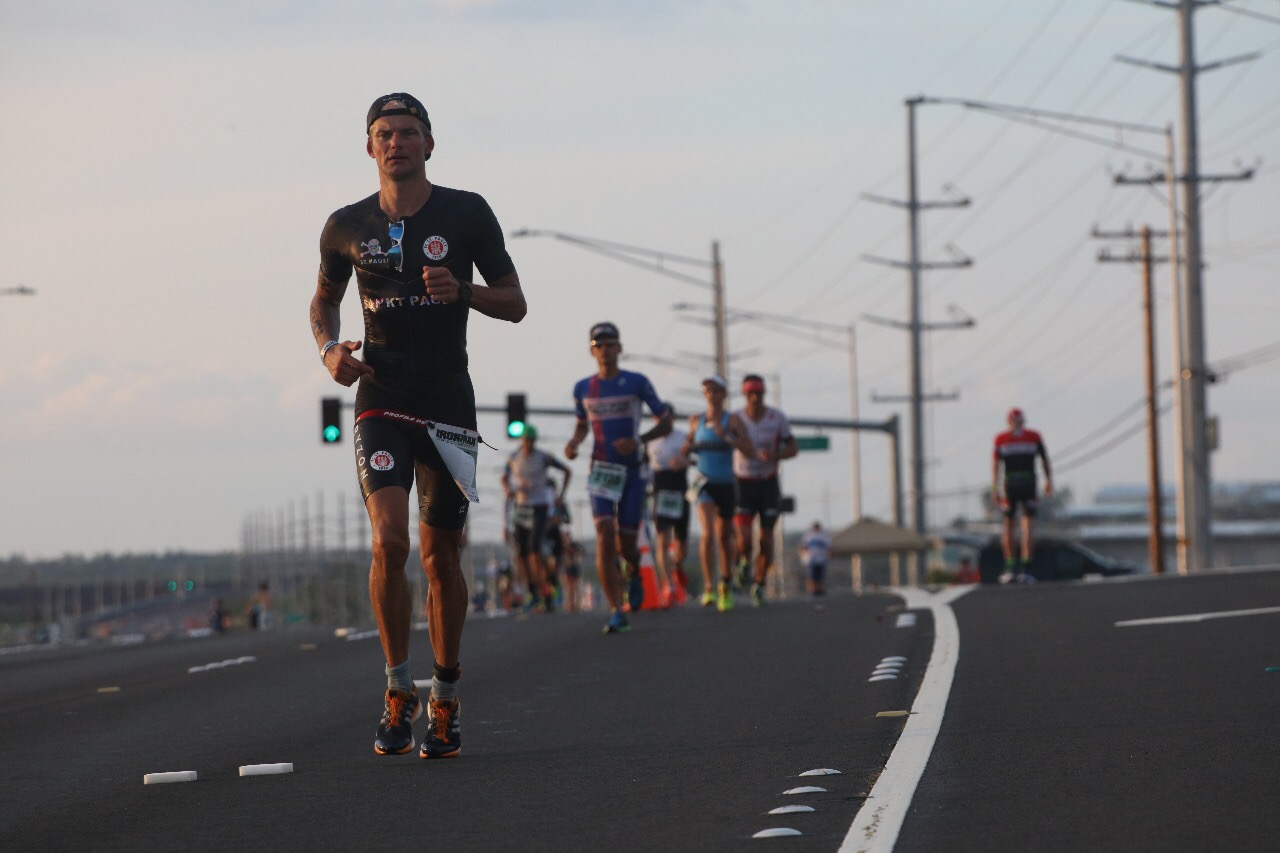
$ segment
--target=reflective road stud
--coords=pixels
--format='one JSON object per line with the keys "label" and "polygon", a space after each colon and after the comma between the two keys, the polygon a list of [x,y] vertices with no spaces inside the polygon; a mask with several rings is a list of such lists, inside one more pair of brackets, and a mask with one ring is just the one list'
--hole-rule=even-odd
{"label": "reflective road stud", "polygon": [[175,771],[173,772],[164,772],[144,774],[144,785],[172,783],[179,782],[189,782],[197,780],[197,771]]}
{"label": "reflective road stud", "polygon": [[771,828],[756,833],[751,837],[754,839],[793,836],[799,836],[803,834],[799,831],[791,828]]}

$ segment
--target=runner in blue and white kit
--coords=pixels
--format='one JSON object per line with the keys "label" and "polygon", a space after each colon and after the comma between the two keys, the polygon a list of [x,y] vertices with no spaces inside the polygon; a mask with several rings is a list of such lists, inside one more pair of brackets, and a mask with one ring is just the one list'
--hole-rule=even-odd
{"label": "runner in blue and white kit", "polygon": [[[735,484],[732,463],[733,450],[740,445],[744,453],[751,451],[750,445],[744,442],[745,430],[737,416],[726,411],[727,385],[722,376],[712,375],[701,381],[708,408],[704,413],[691,417],[684,452],[695,457],[697,470],[703,480],[699,490],[697,506],[702,531],[700,550],[703,580],[701,603],[704,607],[715,606],[723,613],[733,607],[732,574],[736,552],[736,535],[732,520],[735,507]],[[717,543],[720,557],[719,572],[715,570]]]}
{"label": "runner in blue and white kit", "polygon": [[[637,538],[645,497],[646,480],[644,443],[667,434],[672,430],[672,416],[668,406],[659,398],[649,380],[641,374],[619,369],[618,362],[622,347],[616,325],[605,322],[592,326],[590,350],[597,363],[597,372],[577,383],[573,392],[578,420],[575,431],[565,448],[565,457],[575,460],[579,447],[590,432],[594,440],[588,486],[597,533],[597,568],[601,586],[613,612],[604,633],[619,633],[629,630],[629,623],[623,609],[623,581],[617,561],[619,551],[630,567],[632,583],[630,607],[638,610],[644,594],[639,584],[639,553]],[[643,406],[647,406],[659,422],[644,434],[639,433]]]}

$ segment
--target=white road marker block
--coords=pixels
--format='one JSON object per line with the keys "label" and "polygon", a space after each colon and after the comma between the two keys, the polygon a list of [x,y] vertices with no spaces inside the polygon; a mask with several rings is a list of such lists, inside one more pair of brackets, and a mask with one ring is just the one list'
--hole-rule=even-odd
{"label": "white road marker block", "polygon": [[826,793],[827,789],[821,787],[811,786],[801,786],[784,791],[782,795],[794,795],[812,793]]}
{"label": "white road marker block", "polygon": [[798,836],[803,835],[800,831],[790,828],[771,828],[755,833],[751,838],[757,839],[777,837]]}
{"label": "white road marker block", "polygon": [[772,815],[777,814],[802,813],[810,813],[816,811],[812,807],[803,805],[792,805],[774,808],[767,813]]}
{"label": "white road marker block", "polygon": [[841,771],[835,769],[825,768],[804,771],[799,775],[802,777],[829,775],[842,775]]}
{"label": "white road marker block", "polygon": [[292,773],[294,768],[293,763],[270,763],[266,764],[244,765],[239,767],[239,776],[244,777],[251,776],[274,775]]}
{"label": "white road marker block", "polygon": [[164,772],[144,774],[144,785],[197,781],[197,771],[174,771],[172,772]]}

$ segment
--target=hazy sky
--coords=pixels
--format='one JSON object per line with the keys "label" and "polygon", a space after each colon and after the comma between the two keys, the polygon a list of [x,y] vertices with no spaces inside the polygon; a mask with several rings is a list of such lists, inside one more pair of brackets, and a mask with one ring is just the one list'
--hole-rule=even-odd
{"label": "hazy sky", "polygon": [[[8,263],[0,288],[35,287],[37,296],[1,296],[0,555],[238,548],[245,519],[324,499],[330,521],[341,498],[350,523],[359,509],[351,448],[320,445],[319,398],[352,393],[333,384],[319,362],[306,319],[327,214],[376,190],[376,169],[364,152],[363,115],[376,95],[405,89],[428,105],[437,138],[428,178],[485,195],[506,230],[549,229],[702,258],[720,240],[730,307],[857,328],[862,419],[885,420],[908,388],[906,333],[864,318],[906,319],[906,272],[864,258],[906,259],[906,212],[861,197],[905,198],[906,97],[971,98],[1159,126],[1178,119],[1176,75],[1115,62],[1116,54],[1176,64],[1176,14],[1125,0],[562,2],[68,2],[6,5],[0,13],[0,239]],[[1086,504],[1100,485],[1145,481],[1143,432],[1104,448],[1140,422],[1143,385],[1139,268],[1095,260],[1103,245],[1090,229],[1168,224],[1161,193],[1115,185],[1111,175],[1161,168],[1162,138],[1125,133],[1122,141],[1157,158],[1077,140],[955,105],[928,105],[918,110],[921,198],[971,197],[971,206],[923,213],[923,256],[942,261],[953,244],[974,266],[925,274],[925,321],[973,316],[975,328],[926,335],[926,389],[959,399],[929,404],[926,435],[933,522],[976,511],[974,493],[990,478],[990,442],[1013,404],[1044,434],[1064,485]],[[546,238],[508,241],[527,293],[529,317],[517,326],[473,315],[469,342],[478,402],[497,406],[509,391],[527,391],[531,405],[569,407],[572,383],[592,370],[586,334],[593,321],[615,320],[635,368],[687,414],[713,344],[705,313],[674,313],[673,302],[708,303],[707,291]],[[1278,344],[1280,308],[1280,24],[1212,7],[1195,15],[1201,63],[1261,50],[1261,58],[1204,74],[1200,84],[1202,171],[1221,175],[1261,163],[1253,180],[1205,188],[1207,354],[1215,364]],[[728,333],[734,369],[771,376],[771,399],[797,417],[848,418],[849,374],[844,335],[736,322]],[[1210,410],[1222,419],[1214,480],[1280,479],[1274,428],[1280,417],[1280,359],[1252,361],[1210,389]],[[830,449],[785,464],[784,486],[801,508],[791,525],[850,520],[849,439],[837,433]],[[887,442],[875,432],[863,436],[865,514],[888,517]],[[482,539],[498,532],[500,454],[484,451],[475,532]],[[1157,270],[1160,376],[1170,376],[1169,269]],[[559,453],[572,422],[541,418],[544,446]],[[510,450],[501,416],[481,416],[481,433],[504,454]],[[1272,0],[1239,0],[1230,8],[1280,19]],[[360,335],[354,287],[343,310],[344,335]],[[1173,480],[1171,419],[1162,418],[1166,480]]]}

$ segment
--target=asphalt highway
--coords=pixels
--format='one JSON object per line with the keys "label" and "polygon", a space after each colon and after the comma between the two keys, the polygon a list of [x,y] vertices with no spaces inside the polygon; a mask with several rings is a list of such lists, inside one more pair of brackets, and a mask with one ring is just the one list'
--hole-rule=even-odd
{"label": "asphalt highway", "polygon": [[[694,608],[638,614],[630,635],[602,636],[600,614],[470,619],[463,643],[462,758],[444,761],[375,756],[371,747],[385,682],[378,642],[309,629],[113,647],[78,647],[0,655],[0,850],[401,850],[410,845],[452,850],[1265,850],[1280,837],[1280,735],[1280,603],[1280,571],[1131,582],[974,589],[949,604],[959,628],[958,662],[937,737],[901,827],[869,848],[849,831],[893,753],[935,652],[933,614],[893,594],[842,595],[825,602],[789,601],[722,614]],[[1120,625],[1135,620],[1248,609],[1265,612],[1184,622]],[[430,656],[425,631],[413,638],[415,678],[429,678]],[[145,773],[196,770],[195,782],[144,786]],[[292,762],[290,774],[241,778],[240,765]],[[896,657],[893,679],[869,680]],[[752,838],[767,830],[800,832],[786,837]],[[769,814],[790,805],[813,811]]]}

